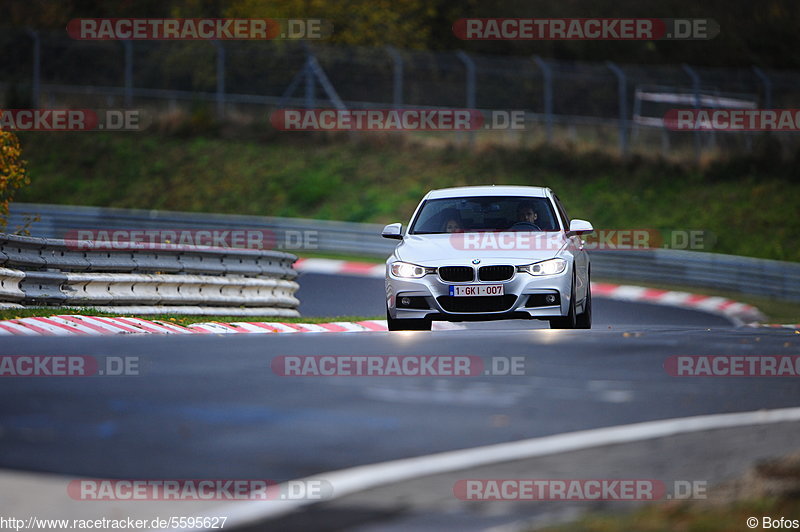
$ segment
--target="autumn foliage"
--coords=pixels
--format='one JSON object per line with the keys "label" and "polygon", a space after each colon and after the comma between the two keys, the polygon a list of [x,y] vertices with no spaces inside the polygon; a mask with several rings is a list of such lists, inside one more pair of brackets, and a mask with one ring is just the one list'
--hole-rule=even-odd
{"label": "autumn foliage", "polygon": [[0,229],[4,229],[7,224],[7,217],[9,213],[9,206],[17,190],[24,185],[30,184],[26,168],[26,161],[21,159],[22,151],[18,137],[13,132],[0,130]]}

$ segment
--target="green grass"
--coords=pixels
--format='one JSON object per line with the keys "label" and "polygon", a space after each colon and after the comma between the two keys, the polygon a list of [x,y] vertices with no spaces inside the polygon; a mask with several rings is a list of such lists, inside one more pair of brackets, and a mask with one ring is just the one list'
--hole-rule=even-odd
{"label": "green grass", "polygon": [[260,138],[181,137],[150,133],[26,133],[21,136],[32,184],[17,196],[18,201],[296,217],[383,223],[406,221],[423,194],[432,188],[463,185],[494,184],[547,185],[557,191],[573,217],[589,219],[598,229],[708,230],[717,238],[710,251],[777,259],[800,261],[800,217],[796,216],[800,189],[800,164],[761,154],[713,163],[700,170],[661,160],[636,157],[623,161],[602,152],[580,152],[546,147],[524,148],[486,147],[475,152],[451,146],[431,147],[412,143],[397,135],[363,137],[356,141],[289,134]]}
{"label": "green grass", "polygon": [[329,252],[314,252],[303,251],[294,253],[299,257],[304,258],[321,258],[354,262],[378,264],[383,264],[385,261],[385,257],[383,258],[374,256],[354,254]]}
{"label": "green grass", "polygon": [[80,308],[82,309],[53,307],[54,308],[8,309],[0,309],[0,320],[7,320],[28,317],[47,317],[57,315],[85,315],[106,317],[127,316],[133,316],[148,320],[166,321],[185,326],[195,323],[218,322],[272,322],[295,323],[325,323],[337,321],[345,321],[350,322],[379,319],[385,319],[385,316],[374,316],[370,317],[358,316],[312,317],[289,318],[270,316],[237,316],[215,315],[205,316],[166,314],[147,315],[103,312],[96,311],[91,308]]}
{"label": "green grass", "polygon": [[761,519],[765,515],[777,520],[783,517],[789,520],[800,519],[800,500],[796,497],[788,498],[756,499],[722,505],[696,504],[672,502],[668,503],[657,503],[629,513],[619,514],[591,514],[567,525],[535,529],[540,532],[724,532],[751,530],[746,524],[748,518],[755,517],[760,521],[756,530],[762,530]]}

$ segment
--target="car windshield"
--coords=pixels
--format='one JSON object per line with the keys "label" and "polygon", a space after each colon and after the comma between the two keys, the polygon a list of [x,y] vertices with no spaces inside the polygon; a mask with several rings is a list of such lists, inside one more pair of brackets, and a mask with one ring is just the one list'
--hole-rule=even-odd
{"label": "car windshield", "polygon": [[545,197],[487,196],[485,197],[464,197],[427,200],[419,211],[410,229],[409,234],[441,234],[465,232],[504,231],[558,231],[560,228],[550,201]]}

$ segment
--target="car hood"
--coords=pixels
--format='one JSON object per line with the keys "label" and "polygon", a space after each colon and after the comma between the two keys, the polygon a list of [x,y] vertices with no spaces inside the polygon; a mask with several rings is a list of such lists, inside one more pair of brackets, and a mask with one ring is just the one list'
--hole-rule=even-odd
{"label": "car hood", "polygon": [[400,260],[428,266],[467,264],[476,258],[486,263],[509,262],[513,264],[525,264],[554,257],[565,247],[568,241],[563,232],[521,232],[465,233],[434,235],[406,235],[395,251],[395,256]]}

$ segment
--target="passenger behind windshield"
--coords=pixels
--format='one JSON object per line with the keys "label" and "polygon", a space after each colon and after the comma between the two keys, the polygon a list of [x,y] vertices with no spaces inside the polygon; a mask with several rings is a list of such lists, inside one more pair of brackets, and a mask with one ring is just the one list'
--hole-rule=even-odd
{"label": "passenger behind windshield", "polygon": [[454,208],[450,208],[443,211],[444,224],[442,229],[444,233],[459,233],[464,232],[464,225],[458,211]]}

